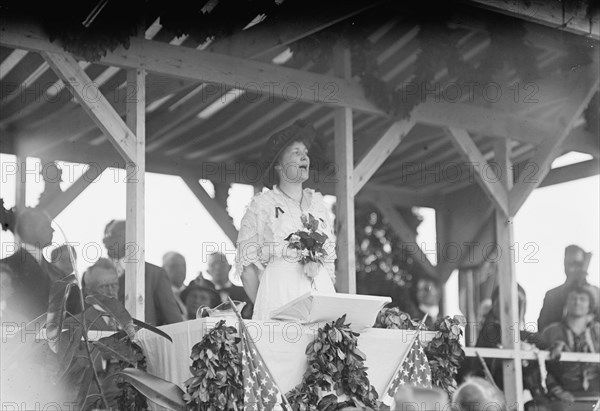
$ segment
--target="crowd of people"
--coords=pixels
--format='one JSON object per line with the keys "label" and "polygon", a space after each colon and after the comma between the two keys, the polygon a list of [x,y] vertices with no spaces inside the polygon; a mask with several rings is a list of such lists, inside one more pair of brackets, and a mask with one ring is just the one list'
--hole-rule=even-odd
{"label": "crowd of people", "polygon": [[[245,318],[268,320],[273,310],[312,290],[335,294],[335,232],[329,211],[321,194],[302,185],[309,177],[310,159],[308,151],[317,133],[311,125],[298,121],[274,134],[264,147],[263,158],[268,166],[263,181],[267,189],[252,199],[242,220],[238,238],[235,273],[242,281],[244,288],[234,285],[230,280],[231,265],[224,254],[214,253],[207,256],[206,278],[201,274],[186,285],[187,271],[185,256],[173,251],[165,254],[161,267],[145,262],[145,322],[158,326],[197,318],[230,299],[246,303],[241,314]],[[39,210],[27,209],[17,219],[14,230],[20,245],[14,254],[0,261],[2,287],[0,313],[3,321],[31,321],[45,315],[53,283],[73,274],[77,256],[75,250],[65,245],[54,250],[48,263],[41,251],[52,242],[53,230],[49,218]],[[572,244],[566,248],[564,259],[565,283],[547,292],[538,322],[538,333],[521,331],[521,342],[551,351],[551,359],[558,359],[562,352],[600,353],[600,290],[586,281],[590,254]],[[548,376],[544,379],[539,368],[531,364],[524,367],[525,386],[532,393],[535,406],[563,410],[575,403],[600,397],[600,364],[573,363],[550,361],[547,368]],[[133,257],[126,243],[126,221],[114,219],[106,225],[103,235],[107,258],[101,258],[85,271],[81,281],[83,295],[96,294],[125,301],[126,262]],[[493,390],[476,379],[468,379],[457,393],[457,402],[479,395],[496,401],[495,395],[503,386],[503,362],[488,358],[484,364],[470,361],[464,363],[461,377],[479,375],[489,377]],[[415,280],[402,309],[416,319],[426,317],[430,327],[440,315],[440,286],[433,279],[422,278]],[[492,292],[490,309],[480,327],[477,347],[501,347],[500,292]],[[71,316],[91,312],[90,327],[114,329],[111,319],[102,315],[101,307],[83,307],[79,288],[73,288],[65,304]],[[311,244],[321,242],[321,250],[295,249],[295,259],[289,256],[291,239],[310,236]],[[524,290],[519,288],[519,318],[524,318],[526,299]]]}
{"label": "crowd of people", "polygon": [[[49,262],[41,251],[52,242],[53,231],[50,219],[41,211],[28,208],[20,216],[15,225],[15,234],[19,241],[19,247],[12,255],[0,261],[0,277],[1,285],[0,314],[2,322],[25,323],[35,320],[46,313],[53,283],[75,273],[77,251],[71,245],[62,245],[52,250]],[[216,252],[207,256],[206,272],[210,278],[204,278],[201,273],[185,287],[184,282],[187,274],[185,257],[175,251],[164,254],[162,267],[145,262],[145,322],[157,326],[174,323],[196,318],[199,307],[214,308],[230,299],[245,302],[242,314],[245,318],[252,318],[252,304],[241,287],[234,285],[229,279],[230,266],[225,255]],[[81,286],[84,296],[95,293],[119,299],[123,304],[125,299],[126,255],[125,220],[112,220],[106,226],[102,237],[107,256],[99,259],[83,272]],[[67,311],[72,315],[76,315],[83,311],[80,297],[73,288],[68,298]]]}

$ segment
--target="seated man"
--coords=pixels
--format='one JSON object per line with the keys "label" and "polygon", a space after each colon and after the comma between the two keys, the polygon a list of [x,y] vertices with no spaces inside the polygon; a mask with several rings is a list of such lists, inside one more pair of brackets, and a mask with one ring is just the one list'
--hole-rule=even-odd
{"label": "seated man", "polygon": [[[182,321],[182,315],[171,288],[171,284],[167,275],[163,269],[152,264],[146,262],[144,266],[145,268],[145,322],[155,326],[169,324]],[[122,220],[112,220],[105,228],[103,241],[109,257],[116,266],[119,277],[119,299],[123,304],[125,300],[125,261],[129,260],[133,261],[138,256],[132,250],[131,245],[128,249],[126,242],[126,222]]]}
{"label": "seated man", "polygon": [[[84,296],[97,295],[118,299],[119,285],[116,269],[109,259],[101,258],[85,271],[82,281]],[[85,321],[88,331],[89,338],[94,340],[102,336],[92,331],[118,331],[117,322],[98,305],[86,305],[85,311],[74,318],[67,318],[63,325],[63,336],[60,344],[69,344],[69,338],[65,338]],[[76,353],[76,358],[69,369],[64,386],[70,398],[75,399],[81,389],[88,389],[84,386],[86,380],[84,376],[89,365],[84,344],[82,341]],[[94,360],[94,367],[101,381],[120,369],[119,361],[106,354],[96,355],[96,349],[92,348],[92,356]],[[120,392],[115,379],[111,378],[104,385],[103,390],[110,407],[116,409],[118,396]],[[97,392],[93,381],[90,385],[90,392]]]}
{"label": "seated man", "polygon": [[[82,280],[84,296],[93,295],[100,295],[116,299],[118,299],[119,287],[118,276],[115,267],[110,260],[104,258],[100,258],[90,267],[85,272]],[[112,331],[118,331],[117,326],[113,318],[109,316],[99,307],[94,305],[90,306],[86,304],[86,308],[83,314],[89,330]]]}
{"label": "seated man", "polygon": [[[558,358],[563,351],[596,353],[600,352],[600,323],[594,320],[595,302],[594,291],[588,287],[582,286],[574,289],[568,294],[563,321],[551,324],[542,332],[542,338],[551,349],[552,358]],[[600,397],[600,364],[559,362],[552,361],[547,364],[548,375],[547,380],[548,390],[558,404],[556,409],[570,409],[573,402],[580,398]]]}
{"label": "seated man", "polygon": [[177,303],[181,311],[183,318],[187,318],[187,314],[184,303],[181,299],[181,293],[185,288],[184,282],[186,278],[186,261],[183,255],[175,251],[171,251],[163,254],[163,263],[162,267],[166,272],[171,284],[171,287]]}
{"label": "seated man", "polygon": [[197,318],[196,314],[199,307],[205,306],[210,308],[214,308],[221,303],[220,296],[215,291],[215,290],[209,287],[203,286],[194,281],[181,292],[181,298],[186,307],[187,319],[193,319]]}
{"label": "seated man", "polygon": [[248,319],[252,318],[253,306],[243,287],[236,286],[232,284],[229,278],[231,267],[225,255],[219,252],[216,252],[208,256],[208,262],[207,273],[212,277],[215,288],[221,299],[221,302],[228,302],[228,297],[235,301],[247,302],[241,314],[243,318]]}

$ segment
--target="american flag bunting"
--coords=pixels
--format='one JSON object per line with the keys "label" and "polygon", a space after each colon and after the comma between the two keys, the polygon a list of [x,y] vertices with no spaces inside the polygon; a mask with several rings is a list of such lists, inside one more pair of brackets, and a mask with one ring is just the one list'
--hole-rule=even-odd
{"label": "american flag bunting", "polygon": [[250,340],[245,326],[242,326],[241,338],[242,350],[242,374],[244,386],[244,411],[281,410],[292,410],[286,405],[287,401],[284,397],[267,368],[263,360],[254,343]]}
{"label": "american flag bunting", "polygon": [[406,385],[425,388],[432,388],[431,378],[432,379],[431,371],[426,354],[417,335],[410,348],[409,351],[390,384],[383,398],[383,402],[390,407],[394,396],[399,387]]}

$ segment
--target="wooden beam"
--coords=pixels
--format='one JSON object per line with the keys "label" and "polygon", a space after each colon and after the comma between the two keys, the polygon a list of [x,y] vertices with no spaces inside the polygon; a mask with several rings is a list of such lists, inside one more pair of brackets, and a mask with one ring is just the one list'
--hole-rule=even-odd
{"label": "wooden beam", "polygon": [[57,54],[49,52],[40,52],[44,58],[59,77],[70,89],[81,106],[107,136],[116,149],[126,160],[135,162],[137,149],[136,136],[95,86],[73,57],[67,54]]}
{"label": "wooden beam", "polygon": [[[331,11],[327,8],[314,19],[307,21],[295,21],[288,25],[282,21],[275,24],[264,22],[232,36],[215,41],[208,49],[212,52],[227,54],[238,57],[263,60],[267,59],[272,52],[284,49],[293,42],[328,27],[378,4],[374,2],[366,5],[350,2]],[[171,136],[173,126],[181,123],[182,118],[192,116],[198,113],[201,107],[210,103],[207,93],[200,93],[189,99],[186,104],[171,110],[154,113],[147,121],[147,150],[150,151],[164,145],[163,140]],[[48,129],[47,125],[30,131],[18,131],[26,135],[41,135],[48,140],[54,140],[48,134],[76,139],[94,128],[94,124],[84,111],[67,112],[56,122],[61,129]],[[197,81],[193,80],[167,78],[150,74],[147,78],[146,98],[149,104],[169,94],[176,94],[188,88]],[[106,91],[106,97],[113,105],[118,114],[125,113],[125,92],[120,89]],[[160,137],[160,141],[155,138]]]}
{"label": "wooden beam", "polygon": [[[488,348],[476,347],[464,347],[465,355],[468,357],[476,357],[477,353],[484,358],[491,358],[508,359],[516,357],[516,351],[511,349]],[[596,353],[568,352],[563,352],[560,357],[560,362],[600,363],[600,356]],[[548,359],[550,355],[550,351],[519,351],[519,355],[522,359],[527,360],[538,361],[539,357],[543,361]]]}
{"label": "wooden beam", "polygon": [[508,215],[508,194],[504,187],[500,183],[493,169],[490,177],[488,171],[490,169],[485,167],[490,166],[471,138],[468,132],[462,129],[448,127],[449,136],[455,147],[466,159],[474,169],[476,179],[494,205]]}
{"label": "wooden beam", "polygon": [[593,134],[585,129],[585,125],[580,125],[572,130],[567,137],[561,147],[562,150],[566,152],[571,151],[576,151],[592,155],[595,158],[600,158],[600,136]]}
{"label": "wooden beam", "polygon": [[537,144],[543,141],[549,136],[554,135],[555,127],[547,123],[543,123],[538,120],[500,110],[464,103],[436,102],[429,98],[426,102],[415,107],[411,115],[411,119],[419,123],[441,127],[452,127],[466,130],[472,133],[493,137],[513,138],[524,143]]}
{"label": "wooden beam", "polygon": [[[383,112],[365,97],[364,91],[358,82],[338,77],[317,74],[275,65],[220,54],[167,44],[141,38],[132,38],[128,50],[120,46],[100,59],[97,63],[123,68],[143,68],[150,72],[168,76],[220,84],[243,89],[256,90],[257,85],[266,93],[300,101],[337,107],[345,107],[386,116]],[[37,27],[30,25],[19,25],[3,20],[0,24],[1,37],[0,42],[3,46],[53,54],[70,55],[59,44],[50,42],[47,36]]]}
{"label": "wooden beam", "polygon": [[[75,109],[75,105],[69,102],[64,109],[57,109],[63,111],[59,115],[51,116],[51,123],[43,123],[32,126],[23,125],[15,130],[18,139],[27,139],[26,146],[34,148],[49,145],[64,139],[75,141],[96,128],[96,124],[85,110]],[[194,82],[187,80],[167,78],[150,74],[146,78],[147,87],[146,92],[147,103],[153,102],[175,90],[179,91],[191,86]],[[124,116],[126,109],[126,101],[129,97],[125,88],[119,88],[105,91],[105,87],[99,87],[103,94],[118,114]],[[90,92],[98,89],[92,88]]]}
{"label": "wooden beam", "polygon": [[354,169],[354,186],[353,193],[355,196],[369,180],[386,159],[390,156],[403,139],[410,131],[414,125],[414,121],[399,121],[392,124],[388,130],[383,135],[367,153],[363,157]]}
{"label": "wooden beam", "polygon": [[548,173],[542,182],[538,187],[544,187],[559,184],[600,174],[600,161],[597,159],[593,159],[574,164],[553,169]]}
{"label": "wooden beam", "polygon": [[[336,171],[336,224],[337,246],[337,287],[338,291],[351,294],[356,294],[355,230],[354,195],[354,187],[353,122],[352,109],[348,107],[335,109],[334,118],[334,139]],[[350,50],[339,43],[334,48],[333,62],[336,74],[345,79],[351,78]]]}
{"label": "wooden beam", "polygon": [[[518,295],[515,263],[511,251],[514,244],[513,223],[509,215],[501,209],[495,209],[496,240],[499,293],[500,308],[501,340],[503,347],[516,350],[517,355],[513,358],[504,361],[503,374],[505,396],[511,409],[521,410],[524,406],[522,372],[521,359],[519,355],[520,343],[519,327],[520,319],[518,308]],[[502,169],[501,182],[506,190],[510,191],[513,181],[512,174],[510,146],[510,140],[498,140],[495,146],[495,155],[496,161]]]}
{"label": "wooden beam", "polygon": [[577,34],[591,37],[597,40],[600,39],[600,24],[596,10],[595,16],[587,17],[587,8],[588,2],[574,3],[578,7],[573,10],[573,5],[569,8],[565,9],[564,3],[558,0],[554,0],[539,2],[525,2],[517,0],[469,0],[463,2],[503,14],[550,27],[554,29],[558,29]]}
{"label": "wooden beam", "polygon": [[225,208],[209,195],[199,182],[199,179],[195,177],[187,175],[182,175],[181,177],[185,184],[189,187],[192,192],[213,218],[234,245],[237,243],[238,232],[233,224],[231,218],[225,209]]}
{"label": "wooden beam", "polygon": [[51,200],[48,204],[44,206],[44,211],[53,219],[55,218],[67,207],[91,184],[100,176],[105,169],[105,167],[101,165],[95,165],[90,167],[72,184],[65,191],[55,198]]}
{"label": "wooden beam", "polygon": [[555,157],[557,151],[570,133],[579,118],[591,99],[598,89],[600,81],[597,74],[597,64],[592,64],[583,68],[583,72],[575,73],[578,80],[571,91],[566,105],[562,119],[562,129],[554,138],[548,139],[543,142],[537,147],[535,155],[530,161],[535,167],[537,172],[533,178],[520,180],[510,192],[510,215],[514,216],[534,189],[538,187],[550,170],[550,166]]}
{"label": "wooden beam", "polygon": [[391,199],[394,204],[409,207],[414,206],[436,208],[440,206],[441,200],[439,196],[421,194],[419,190],[407,187],[379,184],[371,182],[362,189],[355,197],[355,201],[367,201],[375,195],[384,195]]}
{"label": "wooden beam", "polygon": [[126,244],[134,244],[134,253],[125,258],[126,275],[125,280],[125,306],[132,316],[143,321],[145,317],[145,306],[146,302],[145,295],[145,175],[146,171],[145,148],[145,80],[146,72],[142,69],[127,70],[127,87],[131,94],[126,104],[126,111],[127,129],[135,132],[130,140],[134,144],[131,148],[133,157],[132,161],[127,161],[126,204]]}
{"label": "wooden beam", "polygon": [[390,200],[384,195],[374,197],[371,201],[378,208],[387,220],[401,240],[405,248],[404,252],[411,255],[414,253],[413,257],[419,266],[421,266],[428,275],[433,278],[437,278],[437,273],[435,268],[432,264],[427,256],[422,250],[417,241],[416,236],[402,217]]}

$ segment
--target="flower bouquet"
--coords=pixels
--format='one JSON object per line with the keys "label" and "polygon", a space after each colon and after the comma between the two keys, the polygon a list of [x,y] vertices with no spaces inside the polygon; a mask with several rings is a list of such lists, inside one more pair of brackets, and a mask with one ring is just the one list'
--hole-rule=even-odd
{"label": "flower bouquet", "polygon": [[289,235],[285,240],[289,243],[288,247],[299,251],[300,255],[300,261],[304,266],[304,272],[314,285],[314,278],[318,275],[320,266],[324,264],[325,258],[328,254],[324,247],[325,243],[328,238],[326,234],[319,230],[319,220],[309,213],[308,215],[302,215],[301,220],[303,225],[302,229]]}

